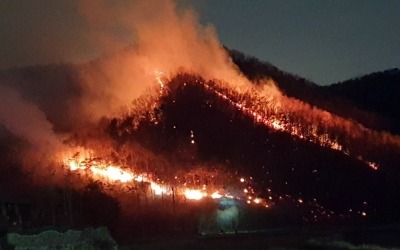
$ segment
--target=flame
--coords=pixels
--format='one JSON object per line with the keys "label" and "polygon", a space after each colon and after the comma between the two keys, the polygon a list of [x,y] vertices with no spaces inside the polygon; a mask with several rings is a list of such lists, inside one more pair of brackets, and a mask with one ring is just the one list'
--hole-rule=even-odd
{"label": "flame", "polygon": [[[236,109],[247,115],[253,119],[255,123],[262,124],[274,130],[288,133],[300,139],[309,141],[334,150],[340,151],[347,155],[350,155],[350,150],[340,143],[338,140],[322,130],[310,123],[293,122],[290,113],[299,111],[292,108],[285,110],[282,109],[287,107],[281,103],[270,104],[275,102],[273,96],[266,97],[256,91],[251,94],[249,100],[245,98],[241,99],[241,95],[246,95],[235,89],[227,90],[219,86],[213,85],[196,80],[196,84],[200,84],[207,90],[224,100]],[[113,184],[120,184],[127,185],[130,183],[148,183],[154,195],[160,196],[164,194],[171,195],[171,186],[167,183],[161,184],[152,180],[147,173],[137,173],[131,168],[124,167],[93,157],[93,151],[78,149],[84,153],[76,153],[72,156],[64,157],[64,165],[72,172],[80,172],[89,177]],[[261,206],[267,208],[275,205],[275,198],[269,196],[266,198],[260,198],[248,184],[248,180],[252,180],[252,177],[236,177],[238,194],[233,195],[223,190],[222,186],[219,188],[214,186],[210,189],[205,185],[200,189],[198,189],[175,183],[173,186],[177,192],[172,194],[181,195],[189,201],[198,201],[206,198],[218,200],[224,198],[240,200],[253,206]],[[156,98],[153,107],[159,104],[160,97],[168,91],[164,82],[166,78],[165,73],[158,71],[153,72],[157,84],[160,86],[160,96]],[[367,164],[372,170],[379,170],[379,165],[374,162],[365,160],[362,156],[356,156],[357,159]],[[300,198],[292,198],[287,195],[285,196],[279,196],[279,202],[284,197],[302,205],[304,201]],[[323,119],[331,119],[333,115],[317,110],[317,115],[323,115]],[[194,132],[190,130],[190,142],[195,143],[194,137]],[[270,189],[268,189],[269,194],[272,194]],[[157,122],[156,116],[153,122]],[[246,182],[246,188],[242,185]],[[178,179],[177,175],[174,180]],[[317,204],[320,208],[324,208]]]}
{"label": "flame", "polygon": [[[356,135],[361,136],[367,131],[371,137],[375,136],[372,132],[360,124],[352,122],[338,116],[335,116],[326,111],[315,108],[311,108],[306,104],[300,101],[283,96],[280,92],[276,93],[267,94],[254,88],[247,89],[244,91],[237,88],[228,89],[218,84],[214,84],[197,81],[195,82],[203,86],[205,90],[210,92],[221,98],[233,107],[252,118],[255,123],[262,124],[271,129],[288,133],[295,137],[341,152],[346,155],[350,155],[350,148],[343,145],[338,141],[337,137],[332,137],[329,133],[318,131],[319,129],[326,130],[329,128],[338,128],[350,137],[354,137]],[[365,160],[358,154],[353,157],[363,162],[373,170],[379,170],[379,164],[375,162]],[[302,119],[302,123],[293,120]],[[349,128],[351,132],[347,131]]]}
{"label": "flame", "polygon": [[83,171],[87,175],[89,174],[91,178],[99,179],[106,182],[111,183],[145,182],[150,184],[150,188],[154,193],[156,195],[168,194],[167,189],[165,188],[141,174],[135,174],[132,170],[120,167],[112,164],[108,164],[102,161],[91,160],[81,155],[89,155],[93,153],[87,153],[82,154],[76,153],[74,157],[68,158],[64,161],[64,165],[72,172],[76,172]]}
{"label": "flame", "polygon": [[[359,136],[368,131],[371,136],[375,135],[371,131],[359,124],[334,115],[324,110],[309,107],[306,103],[285,96],[277,89],[273,87],[265,87],[261,90],[253,86],[245,86],[241,83],[234,84],[230,83],[224,86],[220,83],[213,83],[196,80],[193,84],[200,84],[205,90],[214,94],[225,101],[233,107],[252,118],[255,123],[262,124],[269,128],[274,130],[288,133],[295,137],[341,152],[346,155],[352,155],[351,148],[340,143],[336,136],[331,135],[327,132],[327,128],[339,129],[351,137]],[[165,72],[154,70],[153,73],[155,80],[160,87],[160,96],[166,93],[166,88],[167,84],[163,81],[167,79]],[[379,164],[375,162],[366,160],[361,156],[357,154],[354,157],[367,165],[373,170],[379,170]],[[193,131],[191,131],[190,144],[195,144]],[[299,118],[302,122],[297,121]],[[158,102],[159,98],[155,101]]]}
{"label": "flame", "polygon": [[202,198],[207,196],[207,195],[204,191],[200,190],[192,189],[186,189],[184,192],[184,196],[189,200],[201,200]]}
{"label": "flame", "polygon": [[91,166],[90,169],[95,175],[98,175],[106,178],[112,181],[119,181],[123,183],[125,183],[134,180],[134,178],[133,174],[120,168],[113,166],[105,166],[105,168],[104,168],[97,166]]}
{"label": "flame", "polygon": [[219,199],[223,197],[221,196],[223,195],[219,194],[219,192],[215,192],[211,194],[211,198],[214,199]]}

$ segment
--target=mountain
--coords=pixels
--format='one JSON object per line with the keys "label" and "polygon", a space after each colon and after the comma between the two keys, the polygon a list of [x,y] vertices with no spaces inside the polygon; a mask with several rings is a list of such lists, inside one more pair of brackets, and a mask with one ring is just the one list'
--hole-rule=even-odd
{"label": "mountain", "polygon": [[[372,171],[365,164],[350,156],[305,140],[296,138],[285,132],[276,131],[261,124],[254,123],[252,117],[234,108],[222,98],[197,83],[205,81],[201,77],[185,74],[179,74],[168,83],[171,93],[162,98],[160,108],[156,111],[163,117],[157,124],[142,122],[137,129],[133,127],[134,116],[119,118],[111,122],[108,131],[115,140],[123,144],[132,141],[137,141],[150,150],[173,160],[173,166],[185,166],[190,169],[191,165],[210,163],[226,165],[233,173],[252,176],[258,190],[272,190],[279,196],[297,200],[301,198],[310,202],[315,201],[322,207],[321,214],[313,214],[323,221],[327,219],[323,214],[329,211],[349,217],[349,211],[368,211],[381,221],[397,218],[395,206],[386,207],[382,204],[397,201],[400,197],[394,193],[394,186],[400,180],[384,171]],[[386,162],[388,169],[394,169],[399,155]],[[191,143],[191,134],[194,135],[195,144]]]}
{"label": "mountain", "polygon": [[343,117],[355,120],[368,127],[373,129],[389,131],[396,134],[400,134],[400,126],[399,113],[396,109],[400,104],[400,73],[399,69],[394,69],[373,73],[365,76],[326,86],[321,86],[304,78],[285,72],[281,70],[269,63],[261,61],[254,57],[248,56],[240,52],[231,49],[229,52],[233,61],[243,73],[250,79],[254,80],[264,78],[272,78],[283,92],[287,95],[301,100]]}
{"label": "mountain", "polygon": [[[75,131],[67,143],[84,147],[95,144],[103,151],[110,151],[109,160],[114,163],[133,162],[135,167],[146,169],[164,181],[174,183],[179,173],[190,173],[197,170],[216,171],[222,176],[223,190],[237,188],[237,182],[243,176],[247,181],[242,188],[255,190],[255,194],[269,202],[271,210],[263,210],[262,215],[253,220],[269,226],[301,225],[305,223],[317,224],[364,223],[386,223],[399,222],[400,194],[396,191],[400,181],[398,166],[400,155],[396,136],[367,129],[396,131],[398,95],[398,70],[376,73],[359,79],[323,87],[305,79],[282,71],[269,63],[265,63],[236,51],[231,51],[232,60],[249,79],[255,80],[267,77],[272,78],[283,93],[293,99],[281,99],[289,104],[285,107],[293,109],[274,112],[274,106],[258,109],[260,99],[253,100],[251,93],[240,93],[216,81],[206,81],[200,76],[183,72],[165,81],[167,91],[158,97],[157,104],[146,110],[138,104],[139,114],[133,109],[121,116],[104,118],[97,126]],[[69,130],[68,120],[56,118],[68,105],[69,99],[80,94],[78,79],[79,66],[63,64],[16,69],[0,73],[0,81],[11,82],[42,109],[59,131]],[[152,213],[160,213],[160,206],[150,208],[145,195],[146,209],[141,208],[130,230],[144,230],[149,221],[163,225]],[[90,194],[69,193],[70,197],[79,197],[94,196],[106,203],[112,203],[111,210],[117,213],[118,205],[111,202],[112,198],[99,194],[98,182],[84,189]],[[20,164],[20,159],[14,161],[5,153],[1,157],[2,165]],[[8,152],[13,147],[4,140],[1,144],[2,152]],[[193,206],[193,212],[185,214],[188,218],[199,214],[197,206]],[[200,182],[201,176],[193,174],[193,184]],[[140,204],[139,188],[135,187],[134,192]],[[14,176],[19,172],[3,167]],[[55,82],[59,84],[60,88],[48,88]],[[140,151],[144,157],[131,157]],[[4,182],[13,182],[10,178],[2,178]],[[164,218],[169,224],[170,218],[168,213]],[[69,194],[55,190],[64,197]],[[386,82],[378,87],[379,79]],[[46,93],[46,98],[41,98],[40,93]],[[11,154],[16,158],[21,152]],[[91,207],[97,204],[83,204]],[[370,98],[376,98],[369,104]]]}
{"label": "mountain", "polygon": [[353,79],[323,87],[325,93],[332,98],[339,98],[350,102],[349,105],[352,105],[360,109],[376,114],[378,114],[390,122],[389,130],[399,134],[400,132],[400,113],[398,109],[400,102],[400,70],[397,68],[386,70],[387,71],[377,72]]}

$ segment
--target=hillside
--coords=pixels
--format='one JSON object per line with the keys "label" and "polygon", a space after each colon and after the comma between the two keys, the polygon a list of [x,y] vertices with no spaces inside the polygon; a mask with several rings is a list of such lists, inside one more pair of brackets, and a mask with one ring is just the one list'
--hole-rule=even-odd
{"label": "hillside", "polygon": [[[203,215],[198,206],[176,190],[190,187],[200,189],[210,186],[236,200],[246,216],[241,223],[245,229],[307,225],[376,224],[399,222],[400,196],[396,188],[400,182],[400,171],[396,168],[400,157],[397,137],[367,128],[386,128],[387,124],[373,124],[369,118],[374,117],[376,122],[386,119],[395,125],[396,114],[389,110],[381,116],[379,108],[394,105],[395,99],[375,109],[362,103],[356,96],[343,94],[348,85],[350,89],[364,88],[360,80],[356,84],[344,83],[327,87],[321,87],[300,77],[287,74],[273,66],[245,56],[238,52],[233,52],[233,60],[247,77],[253,80],[264,77],[271,77],[286,96],[279,96],[279,105],[263,92],[242,92],[222,82],[204,80],[201,76],[183,72],[163,80],[159,96],[135,100],[130,109],[120,116],[103,118],[96,124],[73,130],[66,111],[71,100],[78,99],[82,90],[79,86],[79,66],[66,64],[23,68],[0,73],[0,80],[19,89],[24,96],[43,110],[57,131],[71,133],[63,143],[91,150],[88,158],[81,160],[73,159],[81,152],[73,152],[71,157],[83,170],[74,176],[74,170],[65,170],[65,163],[53,163],[51,174],[62,172],[64,180],[69,186],[36,186],[34,169],[40,169],[41,160],[26,174],[19,173],[24,161],[24,147],[4,136],[1,144],[3,173],[1,193],[19,191],[33,201],[33,210],[40,214],[51,213],[53,217],[39,217],[31,224],[38,227],[52,225],[67,226],[108,225],[120,233],[163,233],[160,224],[174,232],[196,232],[198,221]],[[98,162],[121,166],[135,172],[143,171],[148,181],[136,181],[125,187],[121,181],[114,183],[108,179],[97,179],[89,175]],[[115,220],[100,212],[90,213],[99,204],[108,208]],[[225,211],[221,204],[205,202],[203,209]],[[162,185],[167,187],[158,198],[152,185]],[[50,201],[39,197],[44,191],[53,197]],[[384,100],[383,91],[375,97]],[[371,80],[371,86],[375,86],[375,80]],[[338,103],[342,98],[348,101]],[[389,86],[396,84],[388,81]],[[265,207],[256,207],[260,203]],[[395,76],[399,73],[390,71]]]}
{"label": "hillside", "polygon": [[301,100],[344,117],[355,120],[370,128],[389,131],[397,134],[400,133],[399,113],[396,109],[400,104],[400,79],[399,81],[400,74],[398,69],[394,69],[370,74],[365,76],[326,86],[321,86],[308,80],[281,70],[269,63],[261,61],[254,57],[248,56],[240,52],[232,50],[230,53],[233,61],[246,76],[254,80],[266,77],[272,78],[277,84],[280,89],[287,95]]}
{"label": "hillside", "polygon": [[339,98],[350,102],[349,105],[353,105],[358,108],[375,114],[378,114],[390,122],[391,125],[390,130],[396,133],[400,133],[400,113],[398,109],[400,105],[400,70],[396,68],[384,71],[372,73],[361,77],[330,85],[323,88],[324,92],[332,98]]}

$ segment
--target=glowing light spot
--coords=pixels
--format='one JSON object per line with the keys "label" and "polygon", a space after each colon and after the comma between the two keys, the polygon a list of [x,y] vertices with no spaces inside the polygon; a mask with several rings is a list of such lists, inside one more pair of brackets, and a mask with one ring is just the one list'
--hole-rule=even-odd
{"label": "glowing light spot", "polygon": [[124,183],[130,181],[134,179],[133,175],[130,173],[119,168],[113,166],[109,166],[105,168],[102,168],[93,166],[89,168],[94,174],[99,175],[103,177],[105,177],[112,181],[119,181]]}
{"label": "glowing light spot", "polygon": [[79,165],[75,162],[75,161],[71,160],[67,163],[71,171],[74,171],[80,169]]}
{"label": "glowing light spot", "polygon": [[155,195],[163,195],[161,194],[166,193],[166,190],[159,185],[153,182],[151,182],[151,189],[154,191]]}
{"label": "glowing light spot", "polygon": [[240,182],[243,182],[241,183],[245,182],[245,179],[244,178],[240,178]]}
{"label": "glowing light spot", "polygon": [[199,200],[201,199],[205,196],[202,191],[198,190],[186,189],[184,193],[184,195],[187,199],[192,200]]}
{"label": "glowing light spot", "polygon": [[135,179],[135,181],[139,182],[143,182],[143,176],[137,176]]}
{"label": "glowing light spot", "polygon": [[215,193],[211,194],[211,198],[214,199],[219,199],[223,196],[217,192],[213,192]]}

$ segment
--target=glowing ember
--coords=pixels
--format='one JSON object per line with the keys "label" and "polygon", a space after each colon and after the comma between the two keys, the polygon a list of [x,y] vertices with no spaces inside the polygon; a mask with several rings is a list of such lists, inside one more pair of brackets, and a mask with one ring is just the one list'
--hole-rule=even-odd
{"label": "glowing ember", "polygon": [[150,185],[151,187],[151,188],[154,192],[157,195],[161,195],[167,193],[167,190],[163,188],[159,185],[153,182],[152,181]]}
{"label": "glowing ember", "polygon": [[[300,139],[309,141],[334,150],[340,151],[349,156],[351,148],[347,148],[338,141],[337,137],[328,133],[328,129],[332,128],[334,129],[339,128],[353,137],[356,132],[361,137],[365,131],[370,131],[359,124],[351,122],[343,118],[333,115],[326,111],[317,109],[310,109],[305,103],[285,97],[280,94],[267,96],[261,91],[254,89],[243,91],[236,89],[226,89],[220,85],[211,85],[207,83],[199,82],[205,89],[213,93],[243,113],[253,118],[255,123],[262,124],[274,130],[288,133]],[[354,157],[365,163],[373,170],[377,170],[379,166],[377,163],[364,160],[361,156]],[[313,112],[309,117],[305,112]],[[280,99],[279,103],[273,99]],[[332,124],[325,122],[331,120]],[[375,136],[371,132],[369,136]],[[350,133],[345,130],[350,130]]]}
{"label": "glowing ember", "polygon": [[222,198],[222,195],[217,192],[215,192],[211,194],[211,198],[215,199],[219,199]]}
{"label": "glowing ember", "polygon": [[129,181],[132,181],[134,178],[133,174],[121,169],[114,166],[106,166],[104,169],[100,167],[96,166],[91,166],[90,169],[95,175],[99,175],[103,177],[107,178],[112,181],[119,181],[123,183],[125,183]]}
{"label": "glowing ember", "polygon": [[[117,182],[123,183],[134,182],[146,182],[150,184],[150,188],[154,193],[156,195],[168,194],[167,190],[156,183],[150,180],[146,177],[142,175],[137,175],[131,170],[122,168],[117,166],[79,157],[78,152],[75,157],[64,161],[69,170],[73,172],[81,171],[85,171],[85,174],[91,174],[91,178],[92,177],[108,182],[112,183]],[[89,172],[86,170],[90,170]]]}
{"label": "glowing ember", "polygon": [[184,195],[187,199],[192,200],[199,200],[203,198],[203,197],[207,195],[200,190],[188,189],[186,189],[184,193]]}

